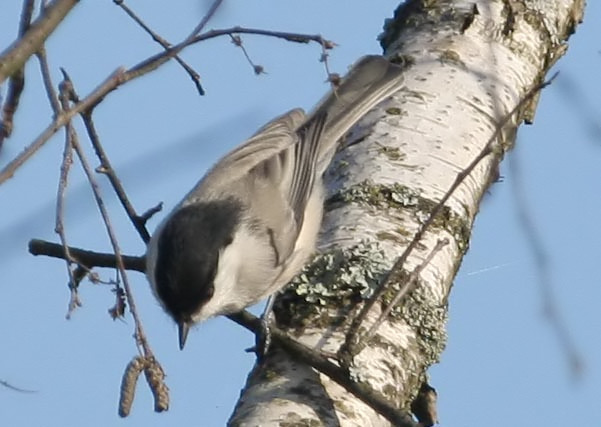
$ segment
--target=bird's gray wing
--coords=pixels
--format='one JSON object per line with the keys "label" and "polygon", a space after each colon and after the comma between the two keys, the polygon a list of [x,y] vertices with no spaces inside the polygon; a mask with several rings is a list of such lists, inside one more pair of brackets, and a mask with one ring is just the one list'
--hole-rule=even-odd
{"label": "bird's gray wing", "polygon": [[303,109],[293,109],[269,122],[256,132],[253,136],[219,160],[188,194],[184,200],[185,205],[199,199],[211,199],[215,197],[220,197],[222,192],[231,190],[231,186],[250,173],[251,170],[260,168],[261,164],[297,142],[296,130],[306,119]]}
{"label": "bird's gray wing", "polygon": [[290,205],[295,215],[298,228],[302,227],[306,205],[318,177],[316,170],[316,166],[319,159],[321,138],[324,130],[327,114],[325,113],[313,117],[312,120],[306,123],[297,131],[298,139],[298,143],[291,148],[294,153],[294,165],[290,182],[289,188],[285,189]]}
{"label": "bird's gray wing", "polygon": [[[263,217],[272,218],[275,232],[272,237],[274,247],[287,256],[293,252],[297,237],[306,221],[305,214],[306,208],[314,189],[316,181],[320,179],[336,150],[338,139],[368,111],[384,99],[400,89],[403,81],[402,68],[379,56],[366,56],[357,62],[334,91],[330,92],[296,131],[296,143],[288,149],[262,163],[262,168],[267,171],[266,175],[272,180],[270,188],[275,188],[278,182],[280,191],[278,207],[283,206],[276,212],[262,212]],[[263,204],[273,209],[276,197],[271,197],[272,202]]]}
{"label": "bird's gray wing", "polygon": [[297,238],[303,226],[305,210],[309,199],[313,191],[316,179],[315,167],[318,160],[320,139],[323,131],[326,115],[325,114],[313,118],[310,122],[302,124],[291,136],[291,145],[277,154],[266,159],[257,165],[249,172],[246,183],[252,185],[252,190],[247,192],[252,195],[252,203],[249,203],[253,210],[251,217],[261,219],[276,253],[276,266],[286,260],[293,252]]}
{"label": "bird's gray wing", "polygon": [[[181,203],[185,205],[208,200],[221,199],[225,196],[239,199],[247,211],[246,218],[254,223],[246,225],[252,228],[261,228],[256,232],[264,232],[268,234],[275,253],[275,266],[284,262],[293,251],[298,234],[302,226],[304,208],[314,181],[310,172],[318,154],[317,145],[319,135],[315,134],[314,127],[304,124],[306,117],[302,109],[294,109],[276,118],[261,128],[250,138],[221,159],[188,194]],[[305,144],[300,138],[308,138],[309,144]],[[323,128],[323,120],[319,120],[320,126],[318,132]]]}

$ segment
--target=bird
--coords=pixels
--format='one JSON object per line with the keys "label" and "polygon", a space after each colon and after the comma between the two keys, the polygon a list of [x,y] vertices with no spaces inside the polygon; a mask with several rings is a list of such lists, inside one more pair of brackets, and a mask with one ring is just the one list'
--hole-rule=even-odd
{"label": "bird", "polygon": [[184,348],[190,327],[211,317],[238,312],[279,291],[301,270],[314,253],[323,212],[324,194],[323,176],[335,153],[340,139],[365,113],[398,90],[403,82],[402,67],[379,55],[367,55],[357,61],[346,75],[308,115],[301,109],[293,109],[267,123],[251,137],[219,160],[159,224],[148,243],[146,257],[146,274],[156,299],[177,325],[180,350]]}

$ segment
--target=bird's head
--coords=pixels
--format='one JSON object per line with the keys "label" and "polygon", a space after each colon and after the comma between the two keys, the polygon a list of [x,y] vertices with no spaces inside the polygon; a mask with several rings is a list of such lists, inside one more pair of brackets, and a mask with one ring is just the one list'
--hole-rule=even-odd
{"label": "bird's head", "polygon": [[157,240],[148,246],[157,252],[149,258],[151,264],[147,269],[157,297],[166,311],[178,325],[180,350],[184,348],[189,329],[197,320],[202,309],[211,299],[215,292],[215,279],[218,269],[220,253],[232,242],[238,224],[241,210],[239,205],[231,200],[221,201],[192,203],[178,208],[168,217],[158,231],[158,235],[152,238]]}

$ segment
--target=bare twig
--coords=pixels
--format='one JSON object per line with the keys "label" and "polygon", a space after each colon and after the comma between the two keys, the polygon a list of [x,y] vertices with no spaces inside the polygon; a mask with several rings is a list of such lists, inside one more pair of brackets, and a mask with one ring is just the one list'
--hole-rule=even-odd
{"label": "bare twig", "polygon": [[152,352],[148,344],[137,310],[129,282],[126,274],[121,252],[104,203],[101,195],[99,186],[94,177],[93,171],[88,162],[82,149],[77,140],[73,140],[73,146],[92,188],[100,212],[103,220],[116,257],[117,267],[125,289],[128,303],[134,320],[136,332],[136,339],[138,344],[141,345],[144,355],[152,355]]}
{"label": "bare twig", "polygon": [[99,172],[105,174],[108,178],[116,194],[125,210],[133,225],[144,242],[147,243],[150,239],[150,235],[145,226],[147,219],[143,216],[138,215],[126,194],[125,190],[112,165],[101,143],[92,118],[92,113],[93,109],[88,109],[81,113],[86,130],[97,156],[101,163],[97,170]]}
{"label": "bare twig", "polygon": [[189,35],[186,40],[190,40],[191,39],[202,31],[206,25],[214,15],[223,2],[223,0],[214,0],[212,4],[202,19]]}
{"label": "bare twig", "polygon": [[[0,150],[2,147],[5,138],[10,137],[14,127],[14,115],[19,105],[20,97],[24,87],[25,79],[24,69],[21,67],[10,77],[7,96],[2,109],[2,119],[0,122]],[[34,6],[34,0],[24,0],[18,32],[19,37],[22,37],[29,27],[31,22]]]}
{"label": "bare twig", "polygon": [[395,272],[401,271],[409,256],[419,244],[423,236],[433,223],[436,217],[442,210],[445,204],[456,190],[475,168],[485,157],[494,152],[495,141],[500,137],[506,124],[510,121],[512,117],[522,109],[534,96],[551,83],[557,75],[557,72],[547,81],[538,84],[528,91],[512,110],[507,113],[498,123],[493,133],[479,154],[461,171],[458,174],[454,181],[438,203],[434,207],[427,218],[420,226],[409,244],[370,297],[362,308],[359,314],[354,318],[345,338],[345,342],[342,346],[343,349],[347,349],[352,348],[360,327],[373,307],[380,299],[386,290],[385,284],[390,282],[390,276]]}
{"label": "bare twig", "polygon": [[101,100],[107,94],[124,82],[125,70],[119,69],[114,72],[97,88],[89,95],[80,102],[72,105],[71,109],[62,112],[54,118],[53,122],[31,143],[14,159],[5,166],[0,173],[0,184],[12,177],[17,169],[21,166],[46,143],[51,136],[68,123],[69,120],[75,115],[90,108]]}
{"label": "bare twig", "polygon": [[244,45],[240,36],[238,35],[230,34],[231,40],[233,44],[241,49],[247,61],[252,67],[255,74],[258,75],[265,73],[263,66],[254,63],[250,57]]}
{"label": "bare twig", "polygon": [[[107,231],[114,252],[118,274],[122,279],[125,292],[125,297],[135,324],[135,336],[138,349],[143,356],[146,362],[144,370],[146,378],[155,400],[155,411],[159,412],[167,410],[169,406],[169,390],[164,381],[163,369],[155,358],[147,340],[135,303],[133,295],[125,269],[124,261],[109,217],[92,170],[78,141],[77,134],[73,131],[70,142],[78,157],[93,191],[95,199]],[[115,307],[109,310],[112,316],[123,314],[123,292],[117,281],[115,290],[117,301]],[[71,94],[76,99],[72,84],[65,72],[62,90]],[[68,248],[61,248],[68,254]]]}
{"label": "bare twig", "polygon": [[188,43],[188,45],[218,37],[224,36],[228,36],[232,34],[249,34],[269,37],[278,38],[291,42],[307,44],[311,42],[315,42],[326,49],[331,49],[336,45],[331,41],[325,39],[319,34],[316,35],[268,30],[236,26],[224,29],[211,30],[193,37]]}
{"label": "bare twig", "polygon": [[[124,189],[113,168],[101,144],[92,119],[92,113],[93,109],[96,104],[91,103],[89,108],[80,113],[82,117],[90,139],[101,164],[101,171],[107,175],[116,193],[131,221],[145,243],[149,242],[150,236],[145,225],[150,216],[138,215],[129,200]],[[47,94],[56,116],[61,112],[53,86],[50,75],[45,50],[41,49],[37,54],[39,59],[45,86]],[[80,103],[79,96],[75,93],[74,88],[71,88],[73,98],[76,103]],[[156,207],[149,210],[153,213],[157,212]]]}
{"label": "bare twig", "polygon": [[[77,135],[74,131],[70,142],[83,168],[85,174],[91,187],[113,249],[117,262],[118,271],[123,283],[126,293],[127,300],[135,325],[135,331],[137,344],[141,346],[144,356],[152,356],[152,352],[147,340],[138,314],[125,269],[122,258],[120,248],[101,194],[99,186],[94,176],[93,171],[78,141]],[[62,84],[62,89],[74,95],[73,86],[68,76],[64,71],[65,79]]]}
{"label": "bare twig", "polygon": [[43,46],[37,51],[36,55],[38,59],[46,93],[48,97],[52,110],[57,117],[60,112],[60,107],[57,95],[53,85],[50,72],[45,48]]}
{"label": "bare twig", "polygon": [[159,202],[157,205],[149,209],[143,213],[140,217],[144,222],[147,222],[153,216],[157,213],[161,211],[163,207],[163,202]]}
{"label": "bare twig", "polygon": [[222,36],[229,36],[233,34],[252,34],[283,39],[290,42],[303,43],[315,42],[323,46],[334,46],[334,43],[325,39],[320,35],[309,35],[305,34],[275,31],[241,27],[236,26],[227,29],[211,30],[186,40],[174,46],[169,50],[155,55],[137,64],[127,72],[132,76],[129,78],[135,78],[145,74],[157,68],[170,59],[173,55],[178,53],[186,47],[199,42]]}
{"label": "bare twig", "polygon": [[45,8],[44,13],[37,18],[23,36],[16,39],[0,56],[0,84],[10,76],[22,68],[31,55],[38,51],[42,46],[44,42],[76,4],[78,4],[78,0],[55,0]]}
{"label": "bare twig", "polygon": [[[64,205],[65,193],[68,182],[68,175],[73,162],[73,156],[72,139],[75,132],[70,121],[66,126],[65,139],[65,143],[62,162],[61,161],[59,183],[57,193],[56,204],[55,231],[59,236],[65,254],[66,266],[69,280],[68,285],[70,292],[70,300],[68,307],[67,318],[69,318],[75,309],[81,306],[81,302],[78,295],[77,285],[72,268],[73,259],[69,251],[64,226]],[[68,101],[66,93],[61,90],[61,102],[64,108],[68,108]]]}
{"label": "bare twig", "polygon": [[[324,63],[324,67],[327,75],[327,81],[331,83],[333,88],[335,88],[341,77],[330,71],[328,60],[328,50],[333,49],[336,45],[334,42],[324,39],[319,35],[313,36],[287,33],[271,32],[262,32],[261,30],[245,29],[238,27],[234,27],[240,31],[234,31],[229,34],[233,44],[241,49],[245,57],[257,75],[265,73],[263,66],[256,64],[251,58],[240,36],[241,33],[267,35],[274,37],[283,38],[289,41],[308,43],[314,41],[320,44],[322,53],[319,61]],[[213,36],[213,32],[222,30],[212,30],[201,36],[209,35]]]}
{"label": "bare twig", "polygon": [[14,159],[5,166],[0,172],[0,184],[12,177],[17,169],[21,166],[47,142],[49,138],[68,122],[71,117],[93,107],[107,95],[121,85],[148,73],[152,71],[169,60],[173,55],[179,52],[188,45],[212,38],[231,34],[237,32],[275,37],[295,42],[308,43],[312,41],[321,44],[331,45],[331,43],[318,35],[309,35],[294,33],[278,32],[237,27],[225,30],[213,30],[195,37],[189,41],[185,41],[164,52],[153,56],[139,63],[126,71],[122,68],[117,69],[100,85],[85,98],[79,102],[72,105],[70,110],[63,112],[55,117],[52,123],[31,143]]}
{"label": "bare twig", "polygon": [[324,40],[325,41],[319,45],[321,45],[322,53],[320,59],[320,61],[324,63],[325,70],[327,75],[327,80],[331,85],[334,90],[335,90],[339,83],[340,83],[341,79],[339,75],[330,71],[329,62],[328,63],[329,54],[328,50],[333,49],[336,45],[335,43],[330,41]]}
{"label": "bare twig", "polygon": [[[97,252],[73,247],[68,247],[72,259],[80,265],[84,265],[89,268],[97,267],[108,268],[117,268],[117,262],[114,254]],[[28,248],[30,253],[35,256],[41,255],[59,259],[63,259],[67,256],[62,245],[38,239],[33,239],[29,241]],[[144,273],[145,269],[145,261],[144,257],[122,255],[123,264],[125,269]]]}
{"label": "bare twig", "polygon": [[167,49],[162,53],[149,58],[128,70],[128,73],[131,74],[131,78],[135,78],[145,74],[157,68],[161,65],[181,52],[186,47],[197,42],[198,41],[194,41],[198,38],[197,34],[200,33],[215,13],[223,1],[224,0],[215,0],[205,15],[196,27],[192,31],[182,42]]}
{"label": "bare twig", "polygon": [[17,387],[8,382],[4,380],[0,380],[0,385],[11,390],[22,393],[36,393],[36,391],[34,390],[22,389],[24,388]]}
{"label": "bare twig", "polygon": [[19,36],[23,36],[30,26],[34,8],[35,0],[23,0],[23,7],[22,9],[18,32]]}
{"label": "bare twig", "polygon": [[[126,5],[123,0],[112,0],[117,5],[153,38],[152,39],[166,49],[170,49],[171,44],[151,29],[142,19],[137,16],[133,10]],[[200,75],[179,56],[175,54],[174,58],[188,74],[195,85],[200,95],[206,95],[200,81]]]}

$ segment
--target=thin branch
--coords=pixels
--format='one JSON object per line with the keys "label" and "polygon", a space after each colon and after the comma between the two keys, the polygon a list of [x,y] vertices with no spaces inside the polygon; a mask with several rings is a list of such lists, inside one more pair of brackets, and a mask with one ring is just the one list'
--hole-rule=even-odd
{"label": "thin branch", "polygon": [[60,112],[60,105],[58,101],[58,97],[54,88],[52,81],[47,58],[46,51],[44,45],[38,51],[36,55],[38,59],[42,76],[43,81],[47,96],[53,112],[57,117]]}
{"label": "thin branch", "polygon": [[94,177],[92,169],[88,162],[78,141],[74,140],[73,146],[93,190],[96,202],[104,222],[117,262],[117,268],[123,282],[130,311],[134,320],[136,332],[136,337],[137,343],[141,345],[144,355],[147,356],[153,354],[147,341],[136,306],[128,279],[126,275],[120,248],[103,200],[100,192],[100,188]]}
{"label": "thin branch", "polygon": [[[83,265],[90,269],[94,267],[109,268],[117,268],[117,262],[114,254],[108,253],[97,252],[69,246],[68,249],[71,256],[78,264]],[[38,239],[31,239],[28,245],[28,249],[31,254],[35,256],[47,256],[52,258],[65,259],[67,255],[62,245]],[[145,258],[142,256],[132,256],[122,255],[123,265],[126,270],[135,271],[145,273]]]}
{"label": "thin branch", "polygon": [[[148,343],[140,320],[124,266],[119,245],[106,208],[100,192],[100,188],[94,176],[93,171],[77,138],[77,134],[73,132],[71,143],[78,157],[92,190],[112,247],[116,257],[118,270],[125,288],[127,300],[135,325],[137,343],[141,346],[144,356],[152,356],[152,352]],[[61,84],[61,90],[74,95],[73,85],[68,75],[64,71],[65,79]]]}
{"label": "thin branch", "polygon": [[207,12],[199,23],[193,30],[186,39],[187,40],[191,39],[202,31],[206,25],[214,15],[223,2],[223,0],[215,0],[210,7]]}
{"label": "thin branch", "polygon": [[23,0],[23,6],[21,14],[21,17],[19,25],[18,33],[20,37],[24,35],[26,31],[30,28],[35,2],[35,0]]}
{"label": "thin branch", "polygon": [[150,239],[150,235],[145,226],[147,219],[143,216],[138,215],[128,198],[126,192],[111,163],[101,143],[92,118],[92,113],[93,109],[88,109],[81,113],[85,127],[93,147],[101,164],[97,171],[106,175],[133,225],[144,242],[148,243]]}
{"label": "thin branch", "polygon": [[460,185],[470,174],[485,157],[494,152],[495,141],[500,137],[504,128],[514,115],[520,111],[527,103],[554,80],[557,75],[557,72],[549,80],[538,84],[528,91],[524,97],[518,102],[516,106],[503,117],[497,125],[493,133],[479,154],[470,162],[466,168],[459,172],[454,181],[441,199],[432,210],[427,218],[418,229],[413,238],[405,250],[399,257],[378,286],[372,295],[366,302],[361,311],[354,319],[346,334],[345,341],[340,350],[344,352],[353,347],[352,343],[357,335],[360,327],[377,301],[379,301],[386,290],[385,284],[391,281],[391,275],[395,272],[401,271],[409,256],[420,243],[423,236],[433,223],[436,217],[442,210],[445,204]]}
{"label": "thin branch", "polygon": [[233,44],[241,49],[247,61],[251,66],[253,70],[256,75],[264,74],[265,72],[263,66],[254,63],[251,58],[242,41],[241,37],[238,35],[230,34],[231,40]]}
{"label": "thin branch", "polygon": [[133,67],[127,72],[131,74],[132,79],[145,74],[157,68],[181,52],[185,48],[190,45],[196,43],[197,35],[205,26],[216,12],[223,0],[215,0],[201,21],[183,41],[159,54],[153,56]]}
{"label": "thin branch", "polygon": [[[147,340],[138,312],[125,268],[119,245],[98,186],[91,168],[74,132],[71,142],[83,168],[92,189],[115,255],[118,273],[122,280],[125,291],[125,297],[131,314],[134,320],[136,344],[148,363],[144,370],[146,378],[155,400],[155,412],[161,412],[167,410],[169,406],[169,390],[164,381],[165,376],[162,367],[155,358]],[[115,308],[109,310],[112,315],[121,314],[122,310],[118,308],[121,304],[122,294],[121,289],[118,285],[116,289],[117,301]],[[67,78],[65,82],[70,86],[73,94],[71,81]]]}
{"label": "thin branch", "polygon": [[17,387],[8,382],[4,380],[0,380],[0,385],[7,388],[17,392],[24,393],[36,393],[36,391],[34,390],[30,390]]}
{"label": "thin branch", "polygon": [[[97,155],[101,163],[101,171],[107,175],[116,193],[131,221],[145,243],[149,242],[150,236],[145,226],[145,224],[152,215],[148,216],[148,212],[140,216],[136,212],[129,200],[124,189],[113,168],[101,144],[92,119],[92,113],[93,109],[96,104],[91,104],[91,108],[84,110],[81,114],[88,134]],[[45,50],[42,48],[37,54],[42,71],[43,79],[47,94],[54,112],[57,117],[61,111],[50,75]],[[72,87],[74,100],[76,104],[80,102],[79,98]],[[150,209],[153,215],[157,211],[157,207]]]}
{"label": "thin branch", "polygon": [[72,105],[71,109],[58,115],[50,125],[14,159],[5,166],[0,172],[0,185],[12,177],[17,169],[21,166],[58,131],[61,127],[65,126],[69,119],[75,115],[91,108],[101,101],[105,96],[121,85],[144,75],[159,67],[188,45],[204,40],[237,32],[275,37],[295,42],[308,43],[312,41],[329,46],[333,44],[318,35],[308,35],[296,33],[276,32],[264,30],[235,27],[227,30],[214,30],[195,37],[189,41],[185,41],[162,53],[153,56],[139,63],[126,71],[122,68],[117,69],[99,86],[80,102]]}
{"label": "thin branch", "polygon": [[140,217],[144,222],[145,223],[157,213],[161,211],[163,207],[163,202],[159,202],[158,204],[144,212]]}
{"label": "thin branch", "polygon": [[335,91],[337,87],[341,80],[340,75],[331,72],[330,70],[328,58],[329,58],[329,54],[328,50],[333,49],[336,45],[335,43],[330,41],[325,40],[321,45],[322,53],[320,58],[320,62],[323,62],[327,77],[327,81],[331,84],[333,90]]}
{"label": "thin branch", "polygon": [[326,49],[332,49],[336,44],[333,42],[323,38],[320,34],[314,35],[268,30],[236,26],[231,28],[212,30],[208,31],[192,38],[187,44],[192,44],[218,37],[224,36],[228,36],[232,34],[249,34],[277,38],[279,38],[290,42],[306,44],[313,42],[317,43]]}
{"label": "thin branch", "polygon": [[127,81],[124,69],[120,68],[114,72],[98,87],[89,95],[80,102],[73,105],[71,109],[62,112],[54,118],[53,122],[31,143],[14,159],[5,166],[0,173],[0,184],[12,177],[17,169],[21,166],[34,154],[59,130],[68,123],[72,117],[90,108],[98,103],[102,98],[115,89],[125,81]]}
{"label": "thin branch", "polygon": [[[152,39],[166,49],[170,49],[171,44],[162,37],[153,31],[149,26],[145,24],[143,20],[136,15],[134,11],[124,4],[124,0],[112,0],[118,6],[152,37]],[[188,74],[195,85],[200,95],[206,95],[200,81],[200,75],[182,59],[179,55],[175,55],[174,58]]]}
{"label": "thin branch", "polygon": [[320,35],[313,35],[248,28],[236,26],[227,29],[211,30],[186,40],[172,47],[171,49],[148,58],[128,70],[132,78],[138,77],[147,73],[157,68],[186,47],[199,42],[222,36],[229,36],[233,34],[252,34],[283,39],[290,42],[305,43],[315,42],[329,49],[336,44],[325,39]]}
{"label": "thin branch", "polygon": [[55,0],[45,8],[44,13],[37,18],[23,36],[16,39],[0,56],[0,84],[24,66],[29,57],[40,49],[49,35],[53,32],[66,16],[79,1],[77,0]]}
{"label": "thin branch", "polygon": [[[67,318],[69,318],[75,309],[81,306],[81,302],[78,295],[76,283],[72,268],[73,259],[69,251],[64,225],[64,205],[65,193],[68,182],[68,175],[73,162],[73,152],[72,139],[74,135],[74,130],[70,121],[66,126],[65,139],[65,144],[63,153],[63,157],[60,168],[60,174],[56,200],[55,231],[59,236],[66,257],[65,258],[69,281],[68,286],[70,290],[70,300],[68,306]],[[68,100],[65,96],[61,96],[61,102],[64,108],[68,106]],[[65,95],[62,91],[61,95]]]}
{"label": "thin branch", "polygon": [[[22,66],[10,77],[6,100],[2,109],[2,119],[0,122],[0,150],[2,147],[4,140],[11,136],[14,126],[14,116],[19,104],[21,94],[25,84],[25,78],[24,69]],[[34,0],[24,0],[18,32],[19,37],[23,36],[30,26],[34,7]]]}

